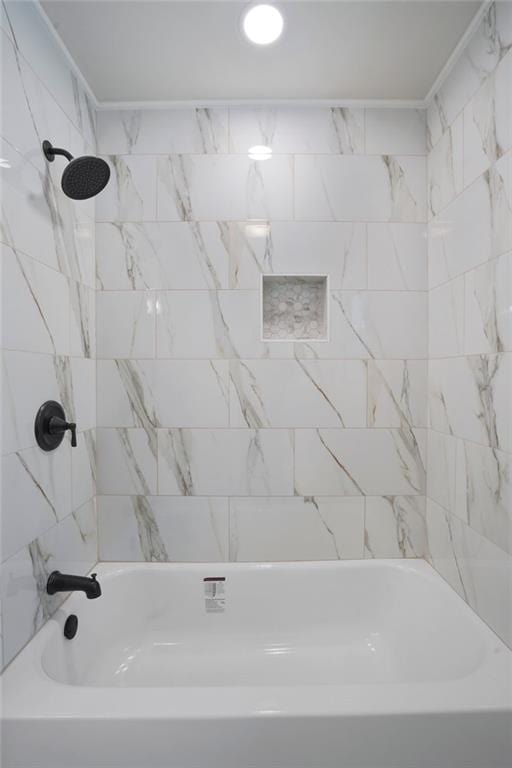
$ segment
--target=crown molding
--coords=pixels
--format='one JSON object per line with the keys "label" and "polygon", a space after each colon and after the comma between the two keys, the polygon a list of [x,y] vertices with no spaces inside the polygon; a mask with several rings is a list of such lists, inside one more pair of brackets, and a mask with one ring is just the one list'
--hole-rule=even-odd
{"label": "crown molding", "polygon": [[438,92],[446,80],[460,58],[464,50],[467,46],[494,0],[483,0],[483,1],[455,48],[429,90],[423,101],[424,106],[427,107]]}
{"label": "crown molding", "polygon": [[208,100],[138,101],[128,102],[123,101],[97,102],[97,111],[124,110],[187,109],[210,108],[224,108],[291,107],[347,108],[377,108],[388,109],[392,108],[401,109],[405,108],[424,109],[425,105],[423,100],[364,99],[358,100],[332,99],[214,99]]}

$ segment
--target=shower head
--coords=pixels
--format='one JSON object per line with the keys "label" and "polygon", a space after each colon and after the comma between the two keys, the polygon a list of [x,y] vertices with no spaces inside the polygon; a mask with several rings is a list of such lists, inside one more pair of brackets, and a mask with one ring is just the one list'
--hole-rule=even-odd
{"label": "shower head", "polygon": [[107,163],[103,159],[92,156],[83,156],[75,158],[64,149],[53,147],[50,142],[45,140],[42,146],[44,155],[50,163],[54,161],[56,155],[62,155],[68,159],[69,163],[63,172],[61,184],[62,189],[67,196],[76,200],[81,200],[91,198],[103,190],[110,178],[110,169]]}

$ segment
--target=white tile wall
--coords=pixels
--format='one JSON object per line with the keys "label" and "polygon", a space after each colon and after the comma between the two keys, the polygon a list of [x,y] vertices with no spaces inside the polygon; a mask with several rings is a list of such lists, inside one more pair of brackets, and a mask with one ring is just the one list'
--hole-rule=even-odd
{"label": "white tile wall", "polygon": [[511,339],[512,330],[510,252],[512,248],[512,51],[512,4],[498,2],[490,7],[477,32],[427,111],[431,149],[428,159],[431,221],[429,228],[429,420],[427,478],[427,505],[428,557],[441,574],[504,640],[512,645],[512,503],[510,487],[512,462]]}
{"label": "white tile wall", "polygon": [[[98,422],[97,437],[101,556],[107,559],[179,560],[315,559],[374,556],[414,556],[423,550],[427,407],[427,335],[426,122],[422,111],[337,109],[241,109],[99,113],[98,143],[116,169],[116,180],[96,211],[97,288]],[[329,341],[291,342],[261,341],[261,275],[306,274],[329,275]],[[269,146],[273,154],[264,162],[248,158],[248,149],[256,144]],[[364,546],[368,494],[375,498],[369,513],[371,545]],[[395,500],[378,506],[380,495],[388,495]]]}
{"label": "white tile wall", "polygon": [[[55,568],[83,574],[97,562],[94,431],[96,420],[95,386],[94,269],[94,202],[73,203],[60,192],[61,166],[50,168],[41,151],[41,141],[47,138],[77,154],[95,151],[94,116],[87,98],[31,3],[7,2],[2,5],[2,69],[2,94],[1,155],[7,162],[2,169],[2,218],[0,229],[2,256],[2,504],[1,601],[3,652],[0,667],[8,663],[61,603],[62,596],[50,599],[45,592],[47,575]],[[49,398],[61,401],[69,418],[78,423],[78,447],[72,450],[67,435],[57,451],[46,454],[35,445],[34,419],[39,406]]]}

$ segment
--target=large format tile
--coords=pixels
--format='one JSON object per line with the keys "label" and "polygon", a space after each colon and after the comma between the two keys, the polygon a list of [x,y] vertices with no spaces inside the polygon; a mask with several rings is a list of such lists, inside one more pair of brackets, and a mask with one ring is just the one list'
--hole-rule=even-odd
{"label": "large format tile", "polygon": [[199,108],[197,109],[159,109],[102,111],[98,112],[98,151],[103,154],[111,155],[118,154],[214,154],[227,152],[228,134],[228,110]]}
{"label": "large format tile", "polygon": [[459,519],[446,512],[432,501],[427,499],[427,527],[429,556],[433,566],[479,615],[508,645],[512,647],[512,615],[509,608],[512,603],[512,556],[504,552]]}
{"label": "large format tile", "polygon": [[487,355],[431,360],[429,364],[429,402],[430,426],[434,429],[481,444],[510,451],[512,446],[512,418],[510,406],[510,396],[512,369],[512,354]]}
{"label": "large format tile", "polygon": [[264,430],[243,429],[215,430],[171,429],[158,431],[158,463],[159,493],[176,495],[245,496],[293,495],[293,434],[291,430]]}
{"label": "large format tile", "polygon": [[461,276],[433,289],[429,293],[429,358],[449,357],[463,354],[464,348],[464,277]]}
{"label": "large format tile", "polygon": [[230,561],[272,561],[361,559],[363,555],[364,499],[358,498],[309,497],[269,498],[264,499],[234,498],[230,500]]}
{"label": "large format tile", "polygon": [[156,186],[157,158],[149,156],[131,156],[114,154],[105,158],[111,168],[111,176],[108,184],[102,192],[96,199],[96,222],[118,222],[131,221],[135,222],[152,221],[156,220]]}
{"label": "large format tile", "polygon": [[457,448],[458,440],[453,436],[429,429],[427,443],[427,495],[446,510],[450,512],[456,512],[457,479],[456,474]]}
{"label": "large format tile", "polygon": [[30,352],[35,352],[65,355],[69,353],[69,327],[70,313],[69,284],[65,276],[6,246],[1,246],[2,264],[2,339],[4,348]]}
{"label": "large format tile", "polygon": [[145,289],[211,289],[228,287],[229,254],[228,225],[222,222],[158,222],[142,223],[100,223],[96,225],[97,287],[104,290]]}
{"label": "large format tile", "polygon": [[274,154],[304,154],[308,153],[331,154],[364,154],[365,132],[365,117],[363,109],[326,108],[317,109],[309,107],[305,108],[260,108],[256,109],[236,108],[230,109],[230,144],[229,151],[238,154],[247,154],[252,147],[259,146],[269,147]]}
{"label": "large format tile", "polygon": [[99,494],[127,495],[136,494],[155,494],[157,490],[157,454],[156,433],[140,428],[120,428],[114,429],[100,428],[96,430],[97,450],[97,490]]}
{"label": "large format tile", "polygon": [[510,51],[501,62],[492,76],[486,80],[464,110],[464,182],[466,186],[483,173],[512,146],[512,103],[510,93],[512,78],[512,56]]}
{"label": "large format tile", "polygon": [[466,441],[458,440],[457,445],[457,490],[455,510],[456,514],[484,537],[512,555],[512,456],[508,453],[485,447]]}
{"label": "large format tile", "polygon": [[230,287],[259,290],[261,274],[306,274],[329,275],[330,287],[334,289],[363,289],[367,287],[366,234],[364,225],[355,223],[321,222],[257,222],[246,221],[227,223],[225,239],[229,244],[230,270]]}
{"label": "large format tile", "polygon": [[[35,445],[34,420],[39,407],[47,400],[52,399],[61,402],[68,416],[73,417],[75,412],[74,395],[69,358],[4,350],[2,355],[3,365],[2,404],[2,452],[9,453]],[[84,428],[80,423],[78,428]]]}
{"label": "large format tile", "polygon": [[366,144],[366,153],[382,155],[426,155],[426,112],[422,109],[370,108],[365,110]]}
{"label": "large format tile", "polygon": [[298,429],[295,433],[295,491],[301,495],[422,495],[425,489],[425,465],[423,435],[407,428],[399,429]]}
{"label": "large format tile", "polygon": [[465,277],[464,354],[474,354],[500,352],[512,350],[512,317],[510,308],[512,297],[512,252],[491,261],[467,273]]}
{"label": "large format tile", "polygon": [[368,224],[368,288],[372,290],[412,290],[416,291],[427,290],[427,233],[425,224]]}
{"label": "large format tile", "polygon": [[365,527],[364,538],[366,558],[424,558],[427,553],[427,534],[425,512],[425,496],[396,496],[374,497],[366,497],[365,506]]}
{"label": "large format tile", "polygon": [[434,286],[453,278],[493,258],[512,250],[512,151],[504,156],[482,176],[475,181],[438,216],[429,225],[429,285]]}
{"label": "large format tile", "polygon": [[100,496],[98,500],[98,520],[100,540],[100,559],[104,561],[191,562],[212,562],[228,560],[228,500],[221,498],[191,498],[160,496]]}
{"label": "large format tile", "polygon": [[159,221],[236,220],[251,218],[278,219],[290,219],[293,215],[293,159],[286,156],[275,156],[265,161],[257,161],[244,157],[229,155],[220,156],[208,155],[172,155],[158,158],[157,207],[157,217]]}
{"label": "large format tile", "polygon": [[156,302],[156,294],[148,291],[99,291],[96,297],[97,327],[97,358],[153,358],[155,354],[155,331],[157,307]]}
{"label": "large format tile", "polygon": [[366,367],[363,361],[319,360],[297,360],[257,360],[231,361],[230,366],[230,426],[235,427],[298,427],[335,426],[366,427]]}
{"label": "large format tile", "polygon": [[86,574],[97,561],[97,529],[95,508],[92,502],[87,504],[55,525],[3,563],[0,568],[1,576],[0,583],[4,637],[4,664],[8,663],[33,636],[62,603],[67,595],[60,593],[50,597],[46,592],[46,585],[49,574],[54,570],[70,573]]}
{"label": "large format tile", "polygon": [[190,359],[291,357],[293,353],[292,343],[263,342],[261,338],[260,295],[259,291],[230,290],[226,291],[162,291],[158,293],[157,332],[157,357]]}
{"label": "large format tile", "polygon": [[441,140],[437,143],[428,156],[429,213],[434,216],[444,209],[462,190],[464,185],[463,170],[463,122],[461,114],[444,134]]}
{"label": "large format tile", "polygon": [[425,182],[426,162],[424,157],[390,156],[347,156],[333,157],[322,155],[315,156],[297,155],[295,161],[295,217],[299,220],[338,221],[401,221],[420,222],[425,219],[426,205]]}
{"label": "large format tile", "polygon": [[227,427],[229,423],[228,397],[229,393],[228,362],[221,360],[99,360],[97,364],[97,377],[99,397],[97,414],[98,426],[121,427],[141,426],[147,429],[154,427],[195,427],[204,428]]}
{"label": "large format tile", "polygon": [[65,441],[56,452],[48,454],[36,447],[4,456],[2,462],[2,559],[7,559],[69,513],[71,509],[71,450],[69,442]]}
{"label": "large format tile", "polygon": [[427,360],[369,360],[367,364],[368,368],[368,427],[399,427],[406,425],[413,427],[427,427]]}
{"label": "large format tile", "polygon": [[363,291],[332,291],[330,295],[330,334],[329,341],[321,343],[305,342],[296,344],[296,357],[380,359],[425,359],[427,355],[427,292]]}
{"label": "large format tile", "polygon": [[493,72],[500,61],[508,52],[512,43],[512,12],[509,2],[499,2],[491,4],[474,35],[462,53],[454,68],[429,105],[427,118],[429,145],[433,146],[441,137],[443,133],[451,124],[488,76]]}

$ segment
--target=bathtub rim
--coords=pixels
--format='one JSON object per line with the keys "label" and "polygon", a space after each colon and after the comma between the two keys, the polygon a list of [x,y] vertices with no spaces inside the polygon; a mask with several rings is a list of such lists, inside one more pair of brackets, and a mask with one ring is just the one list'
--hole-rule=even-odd
{"label": "bathtub rim", "polygon": [[99,563],[90,570],[98,573],[98,578],[119,577],[128,572],[186,570],[190,572],[284,570],[341,570],[349,568],[384,568],[413,572],[430,581],[438,589],[461,601],[461,606],[481,633],[486,649],[485,659],[473,674],[456,680],[403,683],[363,683],[338,685],[252,686],[172,687],[135,686],[131,687],[81,686],[60,682],[48,676],[42,665],[42,653],[54,634],[61,632],[64,620],[73,610],[73,596],[69,597],[10,664],[0,678],[3,705],[2,720],[50,719],[165,719],[202,720],[280,717],[331,717],[342,716],[510,712],[512,729],[512,652],[424,559],[375,559],[371,560],[319,561],[265,563],[149,563],[118,562]]}

